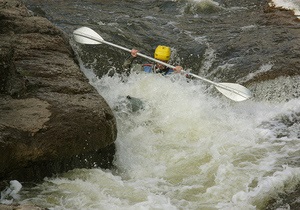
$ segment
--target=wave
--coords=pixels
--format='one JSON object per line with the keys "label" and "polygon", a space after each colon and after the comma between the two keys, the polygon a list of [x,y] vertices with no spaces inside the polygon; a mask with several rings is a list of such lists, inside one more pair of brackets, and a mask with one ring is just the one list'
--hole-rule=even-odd
{"label": "wave", "polygon": [[289,10],[292,10],[299,20],[300,18],[300,2],[297,0],[271,0],[273,1],[268,4],[272,7],[281,8]]}

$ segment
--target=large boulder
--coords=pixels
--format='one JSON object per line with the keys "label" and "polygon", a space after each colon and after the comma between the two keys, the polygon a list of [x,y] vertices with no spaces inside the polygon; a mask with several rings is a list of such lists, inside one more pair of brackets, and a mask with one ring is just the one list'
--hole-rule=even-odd
{"label": "large boulder", "polygon": [[114,154],[114,143],[117,131],[115,118],[109,106],[105,101],[89,83],[87,79],[80,70],[67,37],[56,27],[45,18],[33,16],[20,0],[0,0],[0,154],[0,180],[16,179],[20,181],[36,181],[53,174],[62,172],[77,167],[102,167],[107,168],[111,166]]}

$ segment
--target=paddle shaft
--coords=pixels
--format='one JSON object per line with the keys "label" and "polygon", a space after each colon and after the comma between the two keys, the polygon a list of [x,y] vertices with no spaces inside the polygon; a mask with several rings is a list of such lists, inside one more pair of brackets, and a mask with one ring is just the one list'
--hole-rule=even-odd
{"label": "paddle shaft", "polygon": [[[214,82],[202,77],[189,72],[187,72],[183,70],[180,71],[186,74],[202,80],[214,85],[217,87],[222,88],[239,95],[243,97],[245,97],[245,95],[238,91],[230,87],[222,85],[222,84]],[[161,64],[173,69],[175,69],[175,66],[169,64],[151,57],[145,55],[141,53],[137,53],[138,56],[142,57],[147,59]],[[104,43],[120,49],[124,50],[128,52],[131,52],[131,50],[127,48],[123,47],[113,43],[106,41],[103,40],[102,43]]]}
{"label": "paddle shaft", "polygon": [[[98,38],[91,36],[87,34],[76,34],[75,32],[75,35],[78,35],[92,40],[96,41],[100,43],[106,44],[120,49],[131,53],[131,50],[122,46],[115,44],[111,42],[106,41],[103,39]],[[148,56],[138,52],[137,55],[139,56],[147,59],[161,64],[173,69],[176,67],[174,66],[169,64],[151,57]],[[186,73],[194,77],[198,78],[214,85],[219,86],[217,85],[219,84],[214,82],[199,76],[192,73],[187,72],[183,70],[181,71],[185,73]]]}
{"label": "paddle shaft", "polygon": [[[175,69],[175,66],[169,64],[164,62],[148,56],[141,53],[137,53],[138,56],[142,57],[147,59],[161,64],[170,68]],[[217,86],[221,86],[219,84],[204,78],[199,76],[192,73],[187,72],[183,70],[181,71],[187,74],[200,79]],[[123,50],[129,52],[131,52],[131,50],[129,49],[116,44],[103,40],[102,43],[107,44],[112,46]]]}
{"label": "paddle shaft", "polygon": [[[185,73],[194,77],[205,81],[209,83],[214,85],[217,89],[225,95],[233,100],[239,101],[247,99],[251,96],[251,92],[246,88],[240,85],[232,83],[218,83],[211,81],[207,79],[191,73],[181,70],[181,72]],[[131,50],[127,48],[121,46],[104,40],[101,36],[91,29],[87,28],[88,27],[84,27],[80,29],[77,30],[81,30],[77,33],[77,31],[74,31],[74,35],[75,35],[95,41],[95,43],[91,43],[85,39],[83,40],[77,40],[80,42],[86,44],[95,44],[99,43],[99,44],[103,43],[120,49],[129,52],[131,52]],[[137,53],[137,56],[139,56],[147,59],[161,64],[173,69],[176,67],[169,64],[151,57],[145,55],[141,53]],[[243,98],[237,98],[234,96],[240,96]],[[236,95],[230,95],[232,94],[232,93]]]}

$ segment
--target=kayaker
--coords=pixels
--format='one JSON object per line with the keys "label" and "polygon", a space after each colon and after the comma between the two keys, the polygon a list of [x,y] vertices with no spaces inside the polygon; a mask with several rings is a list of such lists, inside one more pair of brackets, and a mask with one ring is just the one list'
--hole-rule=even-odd
{"label": "kayaker", "polygon": [[[134,71],[143,71],[149,73],[159,73],[163,75],[167,75],[173,73],[180,73],[183,68],[181,66],[177,66],[173,69],[159,63],[151,64],[133,64],[133,62],[137,57],[138,50],[136,49],[132,49],[131,52],[131,57],[124,62],[123,67],[125,69],[131,69]],[[170,59],[171,55],[171,51],[170,47],[161,45],[158,45],[154,53],[154,58],[163,62],[168,63]]]}

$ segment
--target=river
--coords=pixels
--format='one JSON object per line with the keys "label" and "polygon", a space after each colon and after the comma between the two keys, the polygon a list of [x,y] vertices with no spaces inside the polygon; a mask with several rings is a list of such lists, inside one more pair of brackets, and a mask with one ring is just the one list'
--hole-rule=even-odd
{"label": "river", "polygon": [[[67,33],[80,60],[81,68],[92,84],[107,101],[117,117],[118,133],[114,166],[112,170],[92,169],[76,169],[52,178],[46,178],[43,182],[31,187],[25,187],[21,190],[19,204],[32,203],[46,208],[58,210],[67,209],[192,209],[238,209],[289,209],[290,205],[283,195],[295,191],[300,183],[300,90],[299,78],[300,34],[300,23],[295,20],[299,16],[300,1],[273,1],[274,5],[288,8],[291,12],[276,13],[268,10],[266,1],[255,0],[193,0],[164,1],[144,0],[92,0],[58,1],[24,0],[33,13],[44,16]],[[72,31],[81,26],[91,27],[106,40],[130,48],[137,48],[144,54],[151,56],[158,43],[172,46],[172,63],[182,65],[185,69],[216,82],[234,82],[243,84],[253,92],[253,98],[242,102],[233,102],[218,93],[211,85],[199,80],[189,80],[179,74],[166,77],[149,74],[137,74],[133,73],[126,77],[122,73],[121,65],[129,53],[104,45],[93,45],[85,46],[75,43],[72,39]],[[125,96],[141,99],[142,108],[134,112]],[[268,204],[273,200],[278,200],[275,204]]]}

